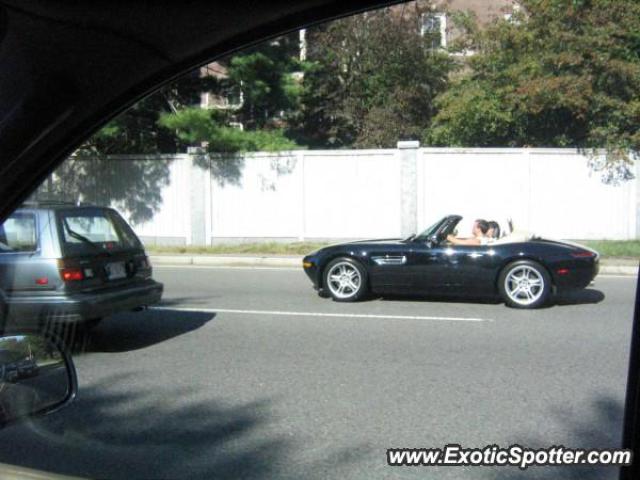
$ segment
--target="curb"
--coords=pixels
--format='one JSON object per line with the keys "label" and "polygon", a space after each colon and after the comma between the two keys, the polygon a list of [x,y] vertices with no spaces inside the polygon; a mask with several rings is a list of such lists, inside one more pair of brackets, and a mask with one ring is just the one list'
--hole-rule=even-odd
{"label": "curb", "polygon": [[638,267],[631,266],[625,265],[601,265],[599,272],[599,274],[618,275],[633,276],[637,276],[639,272]]}
{"label": "curb", "polygon": [[[150,258],[152,265],[172,265],[179,266],[183,265],[206,266],[236,266],[253,267],[302,268],[302,256],[298,257],[270,257],[240,256],[175,255],[151,255]],[[629,265],[601,264],[599,274],[613,275],[638,276],[638,267]]]}
{"label": "curb", "polygon": [[149,255],[152,265],[183,265],[206,266],[231,266],[274,267],[286,268],[295,267],[302,268],[302,257],[263,257],[241,256],[197,256],[175,255]]}

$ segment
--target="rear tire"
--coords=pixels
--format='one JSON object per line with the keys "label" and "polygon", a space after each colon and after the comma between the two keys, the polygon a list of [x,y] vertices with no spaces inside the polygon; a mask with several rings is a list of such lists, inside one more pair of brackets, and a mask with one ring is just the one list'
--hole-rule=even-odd
{"label": "rear tire", "polygon": [[317,293],[320,298],[324,298],[325,299],[327,298],[331,298],[330,292],[329,294],[326,289],[318,289]]}
{"label": "rear tire", "polygon": [[323,278],[323,290],[331,296],[334,301],[345,302],[354,302],[362,299],[366,296],[368,288],[367,273],[363,265],[359,262],[351,258],[345,257],[341,257],[331,261],[324,271]]}
{"label": "rear tire", "polygon": [[511,263],[504,267],[499,276],[498,281],[498,289],[500,294],[506,305],[513,308],[526,309],[532,309],[544,306],[549,300],[552,290],[551,278],[545,268],[537,262],[529,260],[519,260]]}

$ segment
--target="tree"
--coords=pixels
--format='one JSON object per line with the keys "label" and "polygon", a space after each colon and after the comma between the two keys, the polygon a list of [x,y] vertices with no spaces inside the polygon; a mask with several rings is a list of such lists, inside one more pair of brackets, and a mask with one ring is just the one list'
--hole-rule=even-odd
{"label": "tree", "polygon": [[509,20],[500,19],[485,29],[474,28],[464,39],[467,47],[476,52],[468,61],[469,71],[436,99],[439,112],[424,139],[429,144],[450,146],[511,146],[574,147],[589,149],[606,148],[608,162],[618,165],[629,160],[629,153],[640,149],[640,4],[635,0],[521,0],[522,9]]}
{"label": "tree", "polygon": [[[242,101],[238,109],[216,117],[218,121],[243,123],[245,130],[258,130],[284,124],[286,113],[296,108],[299,87],[291,75],[300,68],[297,59],[297,34],[288,34],[250,48],[219,61],[227,70],[227,78],[217,78],[210,76],[201,76],[199,70],[193,71],[138,102],[113,120],[89,139],[79,150],[79,154],[129,154],[173,153],[186,149],[187,143],[174,131],[159,121],[162,116],[193,108],[200,103],[200,94],[207,92],[222,96],[241,91]],[[197,118],[187,114],[181,119]]]}
{"label": "tree", "polygon": [[174,132],[158,124],[158,120],[163,113],[167,113],[199,103],[199,96],[202,91],[219,88],[217,80],[200,76],[198,71],[194,71],[173,82],[141,100],[111,121],[86,141],[78,150],[78,155],[139,154],[175,153],[186,148]]}
{"label": "tree", "polygon": [[[34,198],[89,202],[99,204],[115,204],[127,211],[132,222],[139,223],[151,218],[162,202],[161,189],[169,183],[169,160],[157,157],[134,161],[104,157],[105,155],[136,154],[152,155],[185,151],[189,145],[201,146],[204,141],[210,151],[225,154],[259,150],[282,150],[294,148],[296,144],[285,137],[282,129],[274,126],[282,116],[281,112],[294,104],[295,87],[288,72],[294,69],[295,63],[291,36],[286,36],[223,60],[228,66],[228,78],[203,77],[197,69],[145,98],[107,124],[78,149],[75,155],[65,161],[34,194]],[[238,181],[243,161],[236,155],[211,157],[201,156],[195,159],[201,166],[209,169],[220,183]],[[242,86],[244,102],[238,111],[199,109],[200,95],[207,91],[223,96],[238,89]],[[239,130],[228,125],[238,121],[255,130]]]}
{"label": "tree", "polygon": [[421,35],[421,15],[429,9],[428,2],[412,3],[402,10],[388,8],[343,19],[308,31],[309,60],[304,67],[304,78],[299,123],[303,126],[296,131],[302,142],[313,146],[332,147],[392,147],[400,139],[420,139],[435,113],[434,98],[446,88],[448,76],[454,65],[453,59],[440,49],[434,49],[431,34]]}
{"label": "tree", "polygon": [[235,184],[239,181],[244,163],[244,159],[238,153],[257,151],[277,151],[290,150],[297,147],[296,143],[286,137],[281,129],[244,131],[233,127],[229,127],[225,118],[229,114],[221,111],[193,108],[182,110],[173,114],[163,115],[159,121],[161,125],[174,130],[177,136],[186,143],[201,147],[208,153],[195,156],[195,164],[210,171],[212,176],[222,185],[226,183]]}
{"label": "tree", "polygon": [[238,153],[250,151],[272,151],[289,150],[297,147],[296,143],[286,137],[281,129],[268,129],[248,131],[228,126],[228,112],[213,110],[206,110],[198,108],[188,108],[169,114],[163,114],[158,122],[163,127],[173,130],[179,139],[187,144],[198,146],[206,145],[206,150],[212,153]]}
{"label": "tree", "polygon": [[162,202],[161,190],[169,183],[170,174],[169,161],[161,158],[138,159],[134,161],[123,159],[105,158],[106,155],[175,153],[187,147],[174,131],[157,124],[162,114],[199,101],[200,90],[212,87],[211,79],[201,78],[194,72],[162,88],[154,94],[143,99],[110,122],[91,137],[46,180],[32,196],[37,199],[61,200],[73,202],[80,201],[103,205],[114,204],[128,212],[130,221],[135,224],[151,219]]}
{"label": "tree", "polygon": [[300,88],[292,75],[301,68],[298,59],[298,32],[285,35],[242,51],[222,61],[227,65],[228,77],[222,84],[234,87],[242,92],[242,102],[240,108],[234,112],[234,119],[243,124],[246,130],[256,130],[286,123],[286,115],[296,109]]}
{"label": "tree", "polygon": [[[191,107],[184,107],[171,112],[161,113],[158,123],[161,127],[171,130],[183,144],[200,146],[203,142],[210,153],[231,153],[261,150],[283,150],[297,147],[296,143],[285,136],[286,115],[296,108],[299,88],[292,74],[299,69],[297,34],[287,34],[220,60],[227,70],[226,78],[218,79],[208,90],[215,94],[222,95],[238,91],[238,107],[216,110],[203,110]],[[241,130],[231,124],[241,124]]]}

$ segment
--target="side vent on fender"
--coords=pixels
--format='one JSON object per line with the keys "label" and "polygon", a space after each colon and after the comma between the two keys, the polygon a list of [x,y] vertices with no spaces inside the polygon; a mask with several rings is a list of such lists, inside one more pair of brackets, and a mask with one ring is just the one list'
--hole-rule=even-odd
{"label": "side vent on fender", "polygon": [[406,263],[406,256],[391,256],[388,255],[384,256],[372,257],[372,260],[378,265],[402,265]]}

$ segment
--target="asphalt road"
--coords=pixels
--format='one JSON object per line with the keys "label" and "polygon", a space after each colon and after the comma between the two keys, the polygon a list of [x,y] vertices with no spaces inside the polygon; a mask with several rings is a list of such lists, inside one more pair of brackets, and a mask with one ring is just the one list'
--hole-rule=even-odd
{"label": "asphalt road", "polygon": [[158,309],[108,318],[84,342],[84,352],[76,356],[80,390],[76,403],[49,417],[0,431],[0,461],[58,473],[101,478],[364,478],[544,478],[615,478],[615,468],[539,467],[522,472],[514,468],[466,467],[387,467],[387,447],[440,447],[453,442],[468,447],[520,444],[525,446],[614,447],[619,445],[635,284],[635,277],[601,277],[586,291],[560,298],[557,305],[537,311],[516,311],[491,301],[457,301],[453,299],[377,299],[355,304],[340,304],[318,297],[301,271],[268,269],[157,267],[155,276],[165,283],[165,303]]}

